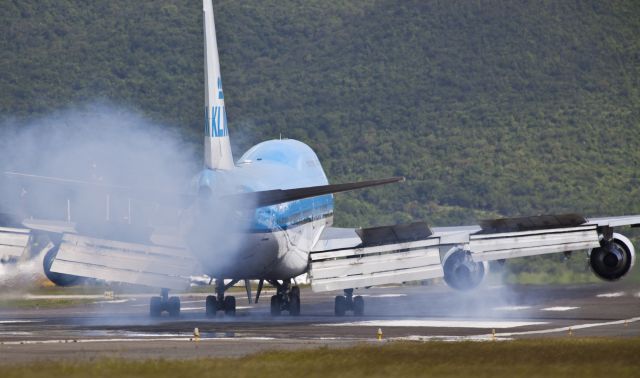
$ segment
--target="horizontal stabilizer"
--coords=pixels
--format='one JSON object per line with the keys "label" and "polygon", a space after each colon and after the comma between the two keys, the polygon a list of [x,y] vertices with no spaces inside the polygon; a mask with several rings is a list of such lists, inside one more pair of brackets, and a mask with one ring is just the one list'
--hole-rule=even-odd
{"label": "horizontal stabilizer", "polygon": [[403,181],[405,177],[394,177],[384,179],[356,182],[352,183],[325,185],[310,187],[281,190],[281,189],[245,193],[228,196],[235,203],[242,203],[249,207],[263,207],[291,201],[335,193],[348,191]]}
{"label": "horizontal stabilizer", "polygon": [[59,250],[51,267],[52,272],[99,279],[107,281],[144,285],[154,287],[182,290],[188,287],[190,282],[190,276],[198,274],[197,262],[186,249],[144,244],[127,243],[68,234],[64,234]]}

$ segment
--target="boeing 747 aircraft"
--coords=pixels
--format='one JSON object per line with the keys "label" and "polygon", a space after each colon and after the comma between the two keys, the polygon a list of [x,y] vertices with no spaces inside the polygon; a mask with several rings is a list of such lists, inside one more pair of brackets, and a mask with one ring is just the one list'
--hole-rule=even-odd
{"label": "boeing 747 aircraft", "polygon": [[[184,211],[176,238],[170,238],[158,230],[151,230],[139,238],[113,239],[105,227],[90,227],[72,219],[60,222],[26,218],[11,227],[0,228],[0,250],[3,255],[19,255],[43,235],[47,235],[45,271],[50,280],[59,285],[73,285],[85,278],[145,285],[158,288],[161,295],[150,299],[150,316],[159,316],[165,311],[171,316],[180,316],[180,302],[178,296],[169,296],[169,290],[180,290],[189,286],[189,276],[204,274],[212,278],[215,289],[206,299],[206,314],[212,316],[218,311],[233,315],[236,309],[235,297],[224,293],[232,286],[244,280],[249,300],[258,301],[265,282],[277,288],[271,299],[271,313],[278,316],[283,311],[295,316],[300,314],[300,291],[293,278],[308,272],[313,291],[343,290],[343,295],[335,296],[334,311],[339,317],[349,312],[362,316],[365,304],[362,296],[354,295],[354,289],[394,283],[441,278],[452,288],[463,290],[472,289],[481,283],[488,271],[488,262],[526,256],[588,250],[590,265],[596,275],[605,280],[617,280],[627,274],[634,264],[635,250],[628,238],[613,231],[618,226],[640,226],[640,215],[590,219],[576,214],[541,216],[483,221],[480,225],[431,229],[424,223],[367,228],[333,228],[334,193],[396,182],[403,178],[394,178],[336,185],[329,184],[321,163],[310,146],[295,140],[270,140],[254,146],[237,160],[232,157],[219,61],[212,1],[203,0],[205,54],[204,167],[193,181],[193,192],[184,196]],[[10,172],[8,176],[24,181],[76,187],[80,190],[126,191],[126,188],[105,187],[80,181]],[[259,281],[255,297],[251,293],[250,280]]]}

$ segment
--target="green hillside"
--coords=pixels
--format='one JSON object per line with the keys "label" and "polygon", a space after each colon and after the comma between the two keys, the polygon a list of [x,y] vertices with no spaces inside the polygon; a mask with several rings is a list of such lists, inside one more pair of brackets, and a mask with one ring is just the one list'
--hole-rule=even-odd
{"label": "green hillside", "polygon": [[[317,151],[332,182],[397,175],[408,177],[404,184],[338,196],[336,218],[340,225],[368,225],[422,219],[437,225],[449,225],[495,215],[521,215],[573,211],[595,215],[640,213],[640,1],[532,2],[484,1],[235,1],[227,0],[214,2],[228,114],[236,157],[258,141],[281,136],[303,140]],[[104,99],[140,110],[155,120],[178,129],[187,143],[200,144],[203,89],[201,5],[199,1],[110,1],[106,2],[17,0],[0,2],[0,115],[31,119],[69,105]]]}

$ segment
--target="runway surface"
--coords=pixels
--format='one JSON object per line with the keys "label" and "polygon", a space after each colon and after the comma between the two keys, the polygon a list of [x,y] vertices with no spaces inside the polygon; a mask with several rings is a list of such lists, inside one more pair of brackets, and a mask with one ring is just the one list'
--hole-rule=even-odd
{"label": "runway surface", "polygon": [[[298,317],[284,315],[274,318],[269,315],[269,300],[274,291],[264,291],[259,304],[248,304],[243,290],[235,292],[238,309],[235,319],[220,314],[214,318],[204,317],[204,294],[181,294],[182,310],[180,318],[149,319],[148,312],[149,295],[118,295],[111,301],[98,295],[73,297],[87,300],[86,304],[50,309],[0,308],[0,364],[46,359],[63,360],[90,359],[102,357],[153,358],[190,358],[216,356],[235,357],[266,350],[307,348],[321,346],[342,347],[364,342],[381,343],[375,339],[379,327],[383,333],[383,340],[493,340],[500,340],[530,337],[576,337],[593,336],[626,337],[640,336],[640,285],[623,282],[562,286],[516,286],[490,285],[471,292],[459,293],[443,285],[421,286],[401,286],[366,289],[355,292],[365,297],[365,316],[334,317],[333,312],[333,298],[337,293],[314,293],[307,289],[302,290],[302,315]],[[193,332],[196,327],[200,330],[200,341],[194,341]]]}

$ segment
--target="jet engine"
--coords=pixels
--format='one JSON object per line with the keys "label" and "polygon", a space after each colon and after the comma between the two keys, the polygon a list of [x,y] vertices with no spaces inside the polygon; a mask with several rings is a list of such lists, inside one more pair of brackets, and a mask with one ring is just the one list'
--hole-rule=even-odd
{"label": "jet engine", "polygon": [[47,278],[57,286],[71,286],[76,285],[82,283],[83,277],[59,273],[53,272],[51,271],[51,267],[56,256],[59,248],[59,244],[57,244],[47,252],[44,257],[43,262],[43,266],[44,272]]}
{"label": "jet engine", "polygon": [[485,262],[473,262],[470,252],[459,248],[450,250],[445,256],[443,264],[444,276],[445,282],[451,287],[457,290],[469,290],[475,288],[482,282],[489,270],[489,265]]}
{"label": "jet engine", "polygon": [[595,275],[602,279],[609,281],[614,281],[620,279],[630,271],[634,264],[635,258],[635,249],[630,240],[621,234],[613,233],[611,240],[602,240],[599,248],[592,249],[589,253],[589,260],[591,268]]}

